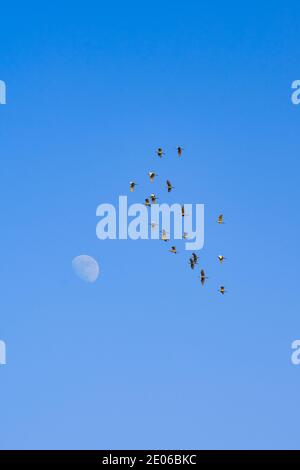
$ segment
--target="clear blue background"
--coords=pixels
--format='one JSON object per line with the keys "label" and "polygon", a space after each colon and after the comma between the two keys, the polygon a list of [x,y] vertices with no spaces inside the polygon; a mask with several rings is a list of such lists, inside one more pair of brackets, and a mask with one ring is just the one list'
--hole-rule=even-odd
{"label": "clear blue background", "polygon": [[[0,445],[1,449],[62,448],[149,448],[299,448],[299,419],[300,368],[291,364],[291,341],[300,338],[299,274],[299,140],[300,108],[291,104],[291,82],[299,78],[300,2],[174,1],[57,2],[1,2],[0,78],[7,82],[7,105],[0,108],[1,199],[1,259],[0,338],[7,343],[7,366],[0,366]],[[169,201],[205,203],[205,246],[199,256],[209,278],[204,289],[187,264],[187,252],[173,256],[162,241],[98,241],[95,234],[97,204],[117,201],[119,194],[128,194],[128,182],[135,179],[140,184],[131,201],[142,200],[152,189],[146,175],[150,169],[161,175],[153,187],[163,200],[163,182],[168,176],[176,188]],[[71,263],[74,256],[84,253],[97,258],[102,274],[95,284],[86,284],[73,274]],[[158,145],[164,148],[167,156],[161,161],[154,154]],[[184,146],[184,156],[180,161],[176,155],[176,145]],[[227,219],[223,227],[215,223],[220,211]],[[220,252],[229,259],[221,267],[216,257]],[[228,292],[224,297],[216,291],[223,282]]]}

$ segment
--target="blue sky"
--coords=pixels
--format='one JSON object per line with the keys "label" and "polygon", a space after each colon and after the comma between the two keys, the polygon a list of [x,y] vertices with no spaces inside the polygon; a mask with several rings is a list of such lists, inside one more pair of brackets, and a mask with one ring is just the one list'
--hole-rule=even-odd
{"label": "blue sky", "polygon": [[[300,2],[185,2],[174,1],[158,2],[48,2],[16,2],[1,4],[0,55],[0,78],[7,83],[7,105],[0,107],[1,209],[1,255],[0,338],[7,344],[7,365],[0,367],[0,449],[103,449],[178,448],[197,449],[298,448],[300,368],[291,364],[291,341],[300,338],[299,291],[299,140],[300,106],[291,105],[291,82],[299,78]],[[173,257],[161,241],[101,241],[96,238],[96,206],[103,202],[115,203],[120,194],[128,194],[128,182],[135,179],[141,184],[131,200],[135,202],[150,192],[146,174],[150,169],[170,178],[176,188],[173,201],[205,204],[205,245],[199,258],[209,277],[204,290],[187,264],[188,252]],[[95,284],[86,284],[73,274],[71,260],[82,252],[97,258],[102,273]],[[160,162],[153,152],[159,145],[166,149],[166,157]],[[219,228],[215,218],[223,211],[227,224]],[[184,146],[184,157],[179,161],[175,151],[178,144]],[[220,267],[215,257],[221,252],[229,259]],[[223,297],[216,291],[223,282],[229,292]],[[155,183],[159,194],[162,180]]]}

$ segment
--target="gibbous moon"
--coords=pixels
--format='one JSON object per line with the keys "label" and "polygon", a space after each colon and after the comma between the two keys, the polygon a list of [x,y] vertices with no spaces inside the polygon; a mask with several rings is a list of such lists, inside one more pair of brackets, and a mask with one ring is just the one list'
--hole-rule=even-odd
{"label": "gibbous moon", "polygon": [[96,281],[99,275],[100,269],[99,271],[99,266],[96,260],[90,256],[86,255],[79,255],[72,260],[72,266],[74,271],[78,277],[87,282],[92,283]]}

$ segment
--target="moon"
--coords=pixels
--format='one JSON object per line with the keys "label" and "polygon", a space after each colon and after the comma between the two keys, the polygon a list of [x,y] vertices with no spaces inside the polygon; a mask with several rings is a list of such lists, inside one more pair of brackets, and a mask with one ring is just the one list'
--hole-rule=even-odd
{"label": "moon", "polygon": [[86,255],[80,255],[75,257],[72,261],[72,266],[75,273],[78,277],[86,282],[93,283],[97,280],[100,272],[99,266],[96,260],[90,256]]}

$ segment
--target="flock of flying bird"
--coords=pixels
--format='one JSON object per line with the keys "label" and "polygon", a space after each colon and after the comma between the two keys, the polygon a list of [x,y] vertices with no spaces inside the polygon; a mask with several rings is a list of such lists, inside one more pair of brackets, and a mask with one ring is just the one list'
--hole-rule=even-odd
{"label": "flock of flying bird", "polygon": [[[193,252],[191,257],[189,259],[189,265],[193,271],[198,262],[199,258],[197,254]],[[155,204],[158,198],[153,192],[148,198],[145,198],[145,206],[149,207],[153,204]],[[201,269],[200,274],[200,280],[203,287],[207,278],[204,269]],[[161,234],[161,240],[167,242],[169,241],[166,230],[162,229]],[[154,172],[149,170],[148,175],[151,182],[154,182],[155,177],[159,175]],[[162,158],[165,154],[163,149],[159,147],[156,151],[157,157]],[[166,185],[169,194],[174,188],[169,180],[167,180]],[[134,192],[137,183],[131,181],[129,185],[130,188],[130,192]],[[183,152],[183,148],[179,146],[177,148],[177,153],[178,157],[181,157]],[[217,224],[223,224],[223,214],[218,215]],[[179,254],[175,246],[171,246],[169,251],[174,254]],[[226,258],[223,255],[219,255],[218,259],[221,265]],[[226,291],[224,286],[220,286],[219,291],[223,296]],[[186,215],[184,205],[181,205],[181,212],[183,218]],[[151,227],[154,231],[156,228],[156,223],[151,222]],[[184,231],[183,239],[188,239],[188,233]]]}

